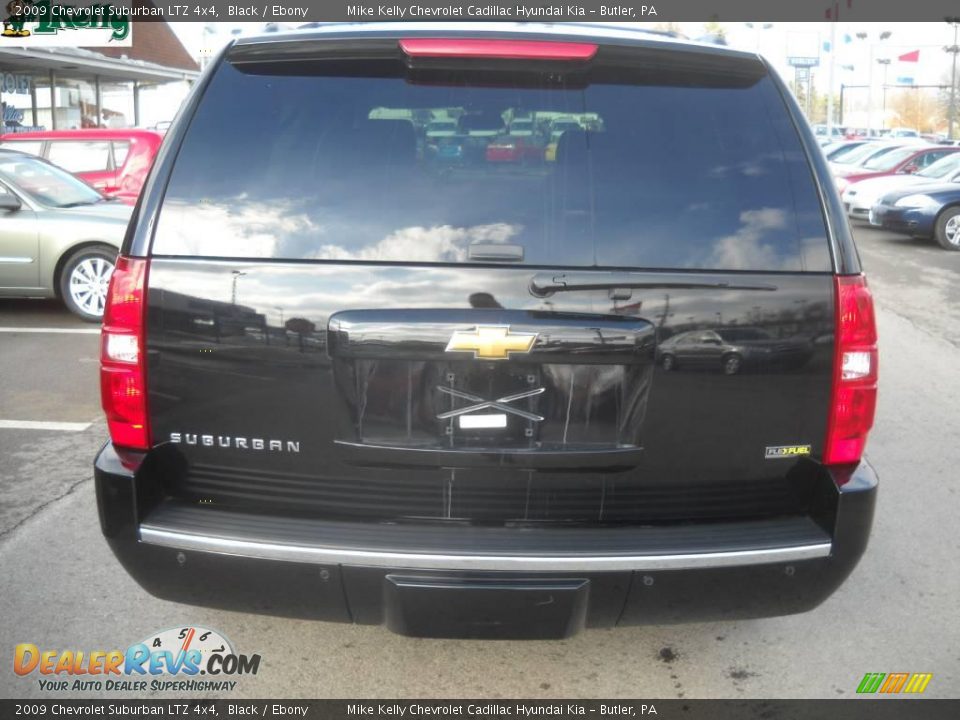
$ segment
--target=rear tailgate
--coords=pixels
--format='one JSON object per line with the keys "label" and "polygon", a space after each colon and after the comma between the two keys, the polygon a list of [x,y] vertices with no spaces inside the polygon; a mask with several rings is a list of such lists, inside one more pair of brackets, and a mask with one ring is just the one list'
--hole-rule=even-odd
{"label": "rear tailgate", "polygon": [[[592,60],[437,62],[405,56],[393,43],[377,42],[347,61],[306,44],[296,56],[237,50],[216,72],[182,144],[157,225],[149,278],[148,375],[152,434],[169,466],[169,493],[218,506],[354,519],[505,523],[645,523],[771,517],[805,512],[810,491],[797,467],[822,453],[831,384],[834,316],[830,253],[820,202],[802,148],[777,89],[757,60],[642,48],[601,47]],[[540,150],[508,162],[472,151],[453,164],[428,150],[427,123],[500,116],[506,129],[513,116],[529,118],[546,139],[553,118],[576,118],[581,128],[564,130],[553,155]],[[497,139],[464,131],[471,147]],[[263,136],[264,113],[275,131]]]}

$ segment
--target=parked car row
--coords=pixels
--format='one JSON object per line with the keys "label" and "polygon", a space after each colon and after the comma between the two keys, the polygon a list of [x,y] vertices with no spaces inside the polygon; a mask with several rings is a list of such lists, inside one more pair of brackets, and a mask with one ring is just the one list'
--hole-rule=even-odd
{"label": "parked car row", "polygon": [[899,174],[875,177],[863,180],[848,188],[842,195],[849,217],[854,220],[868,221],[870,210],[885,194],[901,189],[905,189],[936,182],[960,182],[960,153],[951,153],[927,167],[912,174]]}
{"label": "parked car row", "polygon": [[938,144],[952,145],[957,144],[958,140],[952,140],[942,133],[922,133],[914,128],[867,129],[863,128],[834,126],[828,131],[826,124],[817,124],[812,127],[819,144],[822,146],[846,140],[879,140],[910,139]]}
{"label": "parked car row", "polygon": [[902,188],[884,195],[870,210],[869,221],[872,225],[916,237],[933,237],[942,248],[960,252],[960,180],[955,179],[951,182],[936,182],[916,187]]}
{"label": "parked car row", "polygon": [[876,149],[857,164],[833,164],[833,171],[837,186],[841,193],[860,181],[879,177],[899,175],[912,175],[932,165],[943,158],[960,150],[955,147],[910,144],[902,145],[895,143],[882,144],[887,146]]}
{"label": "parked car row", "polygon": [[837,143],[823,148],[850,220],[868,222],[874,226],[915,237],[932,238],[944,249],[960,252],[960,146],[921,144],[893,140],[893,141]]}

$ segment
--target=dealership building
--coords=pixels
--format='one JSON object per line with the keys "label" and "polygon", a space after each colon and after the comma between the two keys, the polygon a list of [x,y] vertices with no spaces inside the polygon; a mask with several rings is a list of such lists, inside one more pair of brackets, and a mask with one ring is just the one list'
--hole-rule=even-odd
{"label": "dealership building", "polygon": [[2,105],[4,133],[34,129],[64,129],[98,127],[152,127],[171,120],[192,83],[199,75],[199,67],[167,23],[160,21],[131,23],[131,45],[119,47],[33,47],[28,44],[6,45],[0,40],[0,101]]}

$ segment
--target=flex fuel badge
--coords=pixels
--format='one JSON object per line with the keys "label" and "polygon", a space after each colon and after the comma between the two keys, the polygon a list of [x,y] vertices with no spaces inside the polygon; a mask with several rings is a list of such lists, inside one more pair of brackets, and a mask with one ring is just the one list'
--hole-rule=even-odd
{"label": "flex fuel badge", "polygon": [[782,459],[806,456],[811,455],[811,445],[805,445],[769,446],[765,447],[765,459]]}

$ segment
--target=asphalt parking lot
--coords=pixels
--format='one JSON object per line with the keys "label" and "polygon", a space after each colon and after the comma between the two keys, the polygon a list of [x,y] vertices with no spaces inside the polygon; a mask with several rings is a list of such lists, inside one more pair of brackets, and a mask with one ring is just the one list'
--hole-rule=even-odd
{"label": "asphalt parking lot", "polygon": [[960,593],[957,472],[960,450],[954,436],[960,415],[960,253],[948,253],[931,244],[864,228],[854,229],[877,301],[881,341],[881,388],[877,421],[867,452],[881,477],[881,493],[870,549],[852,577],[831,599],[813,612],[799,616],[750,621],[587,631],[564,642],[465,642],[401,638],[381,628],[305,622],[184,606],[150,598],[123,572],[100,535],[93,492],[91,460],[106,436],[97,394],[98,336],[55,303],[0,300],[0,656],[0,697],[98,697],[104,693],[53,693],[39,689],[36,677],[18,678],[10,667],[14,644],[28,641],[44,648],[121,649],[161,629],[194,625],[218,629],[242,652],[262,655],[260,674],[242,680],[230,697],[544,697],[849,698],[865,672],[933,672],[926,696],[955,698],[960,690],[960,633],[956,600]]}

